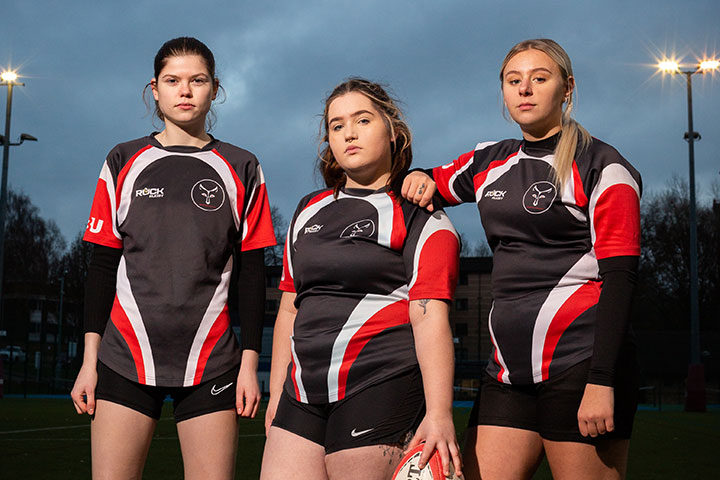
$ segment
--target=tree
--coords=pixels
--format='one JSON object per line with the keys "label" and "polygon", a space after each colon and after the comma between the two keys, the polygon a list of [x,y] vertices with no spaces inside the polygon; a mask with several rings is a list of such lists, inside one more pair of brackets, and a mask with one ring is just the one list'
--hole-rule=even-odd
{"label": "tree", "polygon": [[461,246],[460,257],[488,257],[493,255],[484,237],[477,242],[470,241],[464,233],[458,232]]}
{"label": "tree", "polygon": [[271,216],[276,239],[278,243],[274,246],[265,248],[265,264],[269,266],[278,265],[282,265],[285,240],[287,233],[288,224],[277,206],[271,206]]}

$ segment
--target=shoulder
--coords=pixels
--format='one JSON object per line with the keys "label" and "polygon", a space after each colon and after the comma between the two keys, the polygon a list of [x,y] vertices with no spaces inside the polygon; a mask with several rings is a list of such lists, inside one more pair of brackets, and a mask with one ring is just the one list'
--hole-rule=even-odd
{"label": "shoulder", "polygon": [[295,214],[295,218],[302,211],[314,205],[318,205],[325,200],[325,201],[333,199],[333,190],[330,188],[324,188],[326,189],[317,190],[310,193],[302,197],[298,203]]}
{"label": "shoulder", "polygon": [[234,166],[238,166],[250,164],[254,166],[259,164],[257,157],[251,152],[247,150],[229,143],[218,140],[216,140],[216,145],[214,148],[224,159]]}
{"label": "shoulder", "polygon": [[152,140],[150,136],[145,136],[139,138],[120,143],[111,149],[107,156],[107,163],[110,168],[120,170],[127,162],[136,157],[136,156],[152,146]]}
{"label": "shoulder", "polygon": [[476,165],[475,169],[484,170],[491,164],[495,165],[495,162],[503,162],[517,154],[520,150],[522,145],[522,141],[517,139],[505,139],[498,141],[486,141],[477,143],[473,152],[473,158]]}
{"label": "shoulder", "polygon": [[601,177],[606,177],[606,181],[623,179],[622,183],[636,184],[637,190],[641,190],[641,176],[638,170],[611,145],[594,137],[593,136],[591,144],[577,157],[576,162],[580,176],[587,182],[593,183],[601,180]]}

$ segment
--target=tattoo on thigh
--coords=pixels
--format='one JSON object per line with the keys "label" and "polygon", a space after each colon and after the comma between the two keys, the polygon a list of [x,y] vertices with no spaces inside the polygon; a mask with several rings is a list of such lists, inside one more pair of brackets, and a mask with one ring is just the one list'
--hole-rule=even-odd
{"label": "tattoo on thigh", "polygon": [[419,305],[422,306],[423,310],[423,314],[425,314],[427,313],[427,309],[426,307],[427,305],[430,301],[430,299],[422,299],[419,301]]}

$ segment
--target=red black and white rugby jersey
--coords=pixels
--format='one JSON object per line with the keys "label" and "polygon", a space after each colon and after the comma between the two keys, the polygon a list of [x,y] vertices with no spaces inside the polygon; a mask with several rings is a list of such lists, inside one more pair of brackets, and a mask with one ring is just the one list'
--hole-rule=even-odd
{"label": "red black and white rugby jersey", "polygon": [[602,285],[598,270],[598,260],[617,256],[638,256],[640,252],[639,198],[641,193],[641,176],[614,148],[596,139],[573,163],[572,174],[559,193],[552,181],[553,153],[558,135],[540,142],[510,140],[482,143],[449,164],[433,169],[433,176],[445,201],[451,205],[467,202],[477,203],[484,229],[494,256],[492,278],[493,307],[490,313],[489,326],[493,348],[487,371],[500,382],[518,384],[538,383],[592,356],[597,305]]}
{"label": "red black and white rugby jersey", "polygon": [[86,241],[123,250],[117,274],[117,290],[110,318],[101,342],[99,359],[116,372],[140,384],[163,386],[191,386],[221,374],[239,363],[240,352],[230,326],[227,301],[234,245],[240,242],[243,251],[274,245],[275,241],[264,178],[258,161],[250,152],[214,139],[203,148],[184,146],[163,147],[152,135],[115,146],[102,168],[84,237]]}
{"label": "red black and white rugby jersey", "polygon": [[312,193],[301,200],[290,226],[286,242],[281,290],[297,293],[295,304],[298,310],[291,339],[292,357],[285,383],[286,392],[302,403],[332,403],[417,365],[413,336],[409,316],[409,301],[428,298],[451,300],[456,286],[458,265],[458,237],[446,214],[440,210],[433,214],[406,202],[398,203],[384,188],[379,190],[342,189],[336,199],[330,189]]}

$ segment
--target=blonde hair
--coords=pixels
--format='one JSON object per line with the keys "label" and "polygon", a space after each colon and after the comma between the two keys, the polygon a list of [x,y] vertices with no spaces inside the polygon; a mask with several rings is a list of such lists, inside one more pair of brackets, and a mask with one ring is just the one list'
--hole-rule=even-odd
{"label": "blonde hair", "polygon": [[[561,122],[561,135],[554,152],[554,182],[559,191],[572,175],[572,166],[574,158],[583,152],[592,143],[592,138],[587,130],[571,117],[573,106],[574,88],[570,95],[566,97],[567,101],[562,113]],[[501,66],[500,75],[501,85],[503,80],[503,73],[510,59],[520,52],[532,49],[540,51],[549,56],[558,66],[567,89],[570,77],[574,77],[570,58],[564,49],[556,42],[550,39],[531,39],[520,42],[510,49]]]}

